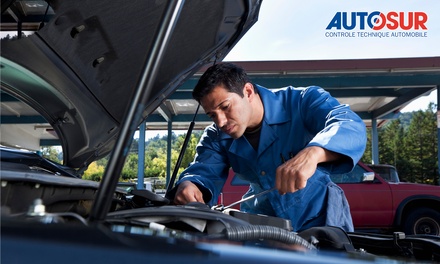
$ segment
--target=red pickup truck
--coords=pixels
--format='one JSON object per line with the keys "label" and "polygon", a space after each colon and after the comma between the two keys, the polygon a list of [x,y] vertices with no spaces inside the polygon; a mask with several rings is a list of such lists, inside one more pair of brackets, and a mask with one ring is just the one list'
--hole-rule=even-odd
{"label": "red pickup truck", "polygon": [[[440,186],[400,182],[394,167],[387,165],[367,165],[359,162],[351,173],[331,175],[332,180],[340,186],[344,191],[349,203],[354,225],[356,231],[379,232],[401,231],[407,234],[427,234],[440,236]],[[245,182],[236,177],[233,171],[231,171],[222,193],[219,199],[219,202],[226,205],[241,199],[241,197],[247,190],[249,185]]]}

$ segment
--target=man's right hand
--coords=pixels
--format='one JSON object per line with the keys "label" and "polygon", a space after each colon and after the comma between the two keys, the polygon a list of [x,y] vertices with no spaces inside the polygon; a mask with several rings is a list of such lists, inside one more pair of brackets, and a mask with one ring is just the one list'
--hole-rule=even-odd
{"label": "man's right hand", "polygon": [[196,202],[205,203],[203,199],[203,195],[202,193],[196,185],[190,181],[182,181],[177,188],[176,194],[174,200],[174,204],[182,204],[180,205],[186,204],[192,202]]}

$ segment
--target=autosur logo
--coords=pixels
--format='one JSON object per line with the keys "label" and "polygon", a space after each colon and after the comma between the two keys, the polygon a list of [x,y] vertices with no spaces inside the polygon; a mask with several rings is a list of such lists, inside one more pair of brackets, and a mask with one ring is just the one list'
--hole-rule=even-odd
{"label": "autosur logo", "polygon": [[424,12],[397,12],[393,11],[385,13],[377,11],[372,12],[337,12],[333,17],[327,26],[325,36],[328,37],[427,37],[427,31],[428,15]]}

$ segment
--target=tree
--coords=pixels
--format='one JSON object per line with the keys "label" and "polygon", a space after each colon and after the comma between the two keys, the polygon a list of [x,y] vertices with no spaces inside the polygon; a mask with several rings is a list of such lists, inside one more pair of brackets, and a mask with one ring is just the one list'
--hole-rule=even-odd
{"label": "tree", "polygon": [[366,148],[362,157],[361,156],[361,160],[362,162],[367,164],[372,163],[372,138],[371,140],[372,134],[372,130],[371,128],[367,128],[366,134],[367,132],[367,137]]}
{"label": "tree", "polygon": [[[390,164],[395,166],[399,173],[400,179],[404,181],[434,184],[438,184],[437,132],[435,104],[431,103],[425,111],[420,111],[409,113],[403,113],[398,119],[390,121],[378,130],[379,162],[383,164]],[[366,150],[361,160],[366,163],[371,163],[371,129],[368,129]]]}
{"label": "tree", "polygon": [[[167,136],[160,138],[158,136],[149,140],[146,145],[145,158],[145,177],[158,177],[165,178],[167,170]],[[194,158],[195,152],[195,148],[202,133],[203,132],[194,132],[191,136],[186,149],[179,168],[178,173],[182,172],[189,164]],[[183,134],[176,137],[173,132],[171,143],[172,143],[171,152],[171,172],[173,171],[176,164],[182,148],[186,135],[187,134]]]}
{"label": "tree", "polygon": [[426,111],[422,111],[420,110],[414,113],[407,131],[406,136],[404,139],[404,144],[406,148],[406,155],[408,158],[407,162],[411,169],[411,175],[408,175],[411,182],[417,182],[436,183],[438,178],[437,155],[437,137],[436,114],[433,109],[433,104],[431,103]]}
{"label": "tree", "polygon": [[408,163],[406,155],[406,145],[402,142],[406,136],[406,134],[400,118],[391,121],[379,130],[379,150],[380,148],[379,157],[380,163],[393,165],[399,172],[401,178],[408,173]]}
{"label": "tree", "polygon": [[90,180],[94,181],[98,181],[98,182],[102,180],[102,177],[104,173],[105,167],[101,165],[97,164],[99,163],[95,161],[90,164],[87,169],[84,173],[82,177],[82,179]]}
{"label": "tree", "polygon": [[60,164],[62,163],[62,159],[60,156],[60,151],[57,150],[56,147],[52,146],[42,146],[40,150],[40,152],[43,157]]}
{"label": "tree", "polygon": [[137,178],[138,168],[138,157],[137,153],[129,153],[127,157],[122,170],[121,175],[122,180],[126,181],[132,179]]}
{"label": "tree", "polygon": [[[15,35],[11,36],[8,34],[4,37],[0,39],[5,40],[14,40],[18,39],[18,35]],[[27,37],[25,33],[23,32],[21,32],[21,38],[23,38]]]}
{"label": "tree", "polygon": [[[196,147],[199,141],[202,134],[202,130],[197,132],[192,133],[187,145],[180,167],[182,170],[190,165],[190,164],[194,159],[196,151]],[[176,153],[180,154],[184,141],[186,137],[186,133],[177,138],[175,144],[173,144],[173,149]],[[174,165],[177,163],[178,155],[176,155],[176,157],[172,160]]]}
{"label": "tree", "polygon": [[166,169],[166,158],[167,160],[166,154],[167,144],[166,137],[160,138],[158,134],[157,136],[153,138],[146,142],[145,159],[144,176],[148,178],[153,177],[165,177]]}

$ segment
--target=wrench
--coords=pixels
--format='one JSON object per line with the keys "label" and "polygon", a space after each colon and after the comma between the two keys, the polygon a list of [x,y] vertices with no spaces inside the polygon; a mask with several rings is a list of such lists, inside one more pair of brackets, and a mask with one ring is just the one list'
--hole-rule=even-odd
{"label": "wrench", "polygon": [[[233,203],[227,206],[220,207],[216,207],[215,205],[217,211],[218,210],[220,209],[222,211],[236,205],[257,197],[264,195],[273,191],[277,188],[273,187],[272,188],[261,192],[247,197]],[[281,152],[280,155],[282,163],[283,163],[286,161],[283,156]],[[291,159],[292,157],[292,152],[290,155]]]}
{"label": "wrench", "polygon": [[236,205],[244,202],[255,198],[266,194],[271,192],[277,189],[274,186],[273,188],[263,191],[259,193],[255,194],[252,195],[235,202],[229,205],[223,207],[222,210],[227,209]]}

